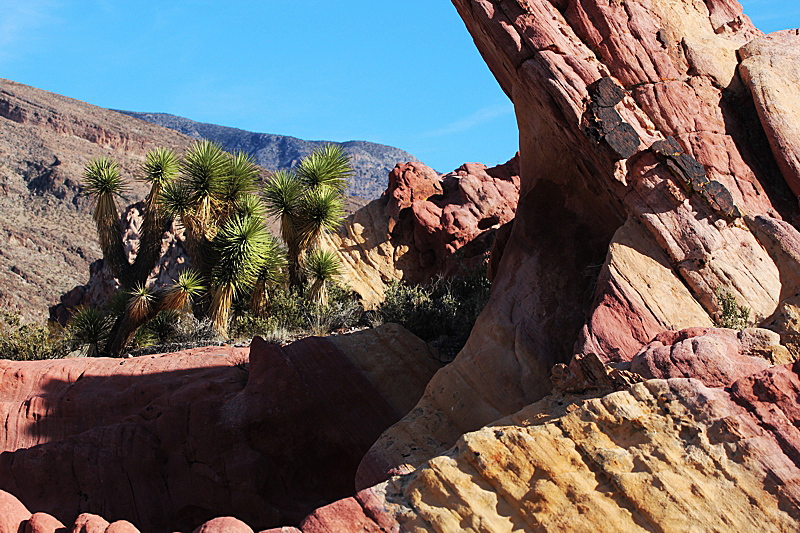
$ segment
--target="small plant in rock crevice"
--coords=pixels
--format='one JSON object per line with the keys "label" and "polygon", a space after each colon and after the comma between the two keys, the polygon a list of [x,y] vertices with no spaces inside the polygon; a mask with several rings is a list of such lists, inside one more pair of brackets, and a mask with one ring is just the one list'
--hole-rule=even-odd
{"label": "small plant in rock crevice", "polygon": [[734,296],[731,292],[718,287],[716,291],[716,296],[720,309],[714,322],[717,327],[724,328],[741,330],[747,328],[750,324],[751,309],[743,305],[739,305]]}

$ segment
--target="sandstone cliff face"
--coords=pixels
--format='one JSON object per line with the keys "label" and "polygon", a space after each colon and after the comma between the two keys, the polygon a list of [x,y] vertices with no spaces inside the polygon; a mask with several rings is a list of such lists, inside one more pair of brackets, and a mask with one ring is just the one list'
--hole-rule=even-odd
{"label": "sandstone cliff face", "polygon": [[493,244],[495,231],[515,217],[519,193],[519,165],[516,157],[505,164],[490,168],[478,163],[466,163],[451,173],[440,176],[428,166],[418,162],[399,163],[389,174],[388,187],[382,196],[348,217],[340,230],[326,238],[326,246],[338,252],[343,265],[343,277],[362,298],[368,307],[382,302],[386,284],[394,280],[414,284],[426,282],[439,273],[446,275],[456,270],[458,264],[457,251],[465,262],[480,260]]}
{"label": "sandstone cliff face", "polygon": [[[716,289],[725,289],[750,310],[753,321],[792,327],[792,297],[797,294],[795,244],[800,233],[790,224],[797,213],[797,200],[780,171],[793,156],[793,145],[775,139],[791,137],[791,131],[761,127],[773,113],[769,104],[759,104],[751,91],[759,66],[747,66],[745,57],[757,58],[761,65],[783,61],[792,55],[782,43],[795,37],[790,33],[764,40],[733,0],[698,2],[637,0],[617,3],[595,0],[453,0],[492,72],[515,106],[520,132],[520,202],[494,281],[491,299],[456,361],[436,374],[416,410],[382,436],[365,460],[390,467],[405,463],[414,465],[452,446],[460,435],[516,411],[549,393],[552,365],[568,362],[574,354],[596,353],[602,361],[629,361],[646,342],[665,329],[708,325],[719,311]],[[782,163],[774,158],[770,146],[786,147]]]}

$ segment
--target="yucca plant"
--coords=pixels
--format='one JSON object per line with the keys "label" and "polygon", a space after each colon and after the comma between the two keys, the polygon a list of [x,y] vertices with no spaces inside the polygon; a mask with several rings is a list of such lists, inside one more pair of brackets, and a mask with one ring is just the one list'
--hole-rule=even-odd
{"label": "yucca plant", "polygon": [[343,220],[344,214],[342,194],[352,173],[349,157],[339,146],[329,144],[313,152],[298,165],[296,172],[284,171],[276,172],[265,185],[264,194],[268,214],[280,221],[281,235],[287,247],[290,288],[297,289],[305,282],[304,255],[318,245],[321,236],[326,232],[336,230]]}
{"label": "yucca plant", "polygon": [[[196,303],[195,313],[212,316],[218,332],[224,332],[231,300],[236,296],[244,293],[261,280],[265,283],[281,277],[272,271],[282,267],[281,250],[268,234],[264,224],[266,209],[257,193],[259,170],[251,157],[243,153],[227,154],[216,143],[201,140],[191,145],[182,159],[166,148],[149,152],[138,177],[152,186],[144,202],[142,234],[134,263],[129,263],[124,249],[116,200],[126,190],[117,164],[107,158],[98,158],[87,164],[85,175],[86,190],[96,200],[95,219],[104,255],[121,286],[112,306],[116,319],[104,350],[112,355],[120,355],[140,328],[164,310],[187,310]],[[184,272],[174,284],[164,289],[152,290],[145,284],[159,258],[163,233],[177,219],[185,230],[185,242],[194,268]]]}
{"label": "yucca plant", "polygon": [[[125,190],[118,166],[108,158],[98,158],[87,165],[85,175],[86,189],[96,200],[95,220],[104,254],[121,286],[112,306],[115,320],[104,349],[116,357],[122,353],[141,327],[163,312],[192,310],[197,317],[209,317],[218,333],[225,335],[233,301],[248,304],[257,317],[267,312],[270,287],[282,283],[287,267],[291,286],[298,287],[304,282],[303,256],[318,243],[322,233],[336,229],[343,217],[342,194],[351,173],[348,156],[337,146],[326,146],[302,161],[296,172],[281,171],[274,174],[264,189],[263,197],[258,195],[258,168],[251,157],[245,153],[228,154],[216,143],[200,141],[192,144],[181,159],[167,149],[157,149],[148,154],[138,178],[150,183],[150,191],[145,200],[143,230],[135,261],[130,264],[124,251],[116,200]],[[159,258],[162,236],[174,220],[184,227],[185,245],[193,265],[168,287],[154,290],[147,286],[147,279]],[[317,301],[326,301],[325,284],[334,274],[316,264],[309,271],[316,288],[309,291]],[[265,216],[279,217],[286,251],[269,234],[265,224]]]}
{"label": "yucca plant", "polygon": [[74,346],[78,346],[85,347],[86,352],[86,356],[90,357],[98,355],[102,345],[108,340],[112,325],[113,319],[103,313],[98,309],[93,307],[79,307],[67,323],[66,332]]}
{"label": "yucca plant", "polygon": [[311,283],[309,290],[309,299],[313,302],[320,306],[328,306],[328,297],[327,284],[335,280],[340,274],[340,263],[335,253],[327,250],[316,249],[308,255],[306,262],[306,269],[307,275]]}
{"label": "yucca plant", "polygon": [[250,290],[257,280],[266,256],[272,251],[271,237],[262,219],[252,216],[237,215],[226,222],[212,243],[213,266],[211,271],[212,287],[212,299],[210,316],[217,330],[226,333],[230,307],[236,297]]}

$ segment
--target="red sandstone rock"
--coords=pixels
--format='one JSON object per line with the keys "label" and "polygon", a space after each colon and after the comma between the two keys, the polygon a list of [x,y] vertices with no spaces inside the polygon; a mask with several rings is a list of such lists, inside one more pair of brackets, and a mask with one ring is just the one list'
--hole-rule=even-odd
{"label": "red sandstone rock", "polygon": [[[520,198],[513,226],[493,282],[492,296],[462,353],[433,379],[419,405],[402,422],[386,432],[370,451],[369,460],[392,467],[405,463],[416,465],[451,446],[460,435],[511,413],[549,393],[551,368],[578,353],[595,353],[608,361],[627,361],[660,330],[710,324],[720,308],[716,289],[725,289],[759,321],[774,314],[784,295],[798,293],[785,266],[772,258],[760,236],[747,227],[744,216],[794,220],[798,206],[769,149],[753,99],[740,80],[736,50],[760,35],[733,0],[702,2],[498,0],[453,0],[486,63],[514,104],[520,132]],[[618,231],[638,225],[634,251],[640,260],[616,261],[610,249]]]}
{"label": "red sandstone rock", "polygon": [[[101,513],[105,518],[125,519],[144,532],[190,531],[214,516],[234,516],[258,528],[298,522],[321,503],[352,495],[357,467],[364,453],[383,430],[413,406],[436,367],[426,362],[430,357],[425,344],[395,324],[335,339],[309,338],[281,348],[255,339],[251,348],[209,347],[182,352],[126,359],[93,358],[22,362],[0,360],[0,412],[7,424],[0,443],[0,485],[19,496],[25,503],[70,525],[81,512]],[[75,531],[90,527],[85,516]]]}
{"label": "red sandstone rock", "polygon": [[[106,528],[105,533],[139,533],[139,531],[134,525],[127,521],[123,520],[119,520],[112,523]],[[252,530],[249,531],[252,533]]]}
{"label": "red sandstone rock", "polygon": [[419,162],[399,163],[389,174],[389,183],[384,195],[388,200],[386,211],[393,219],[388,231],[393,231],[395,225],[400,218],[401,211],[412,206],[415,201],[424,201],[435,195],[442,193],[441,179],[433,169]]}
{"label": "red sandstone rock", "polygon": [[[708,387],[727,387],[736,381],[764,370],[776,363],[786,362],[789,358],[788,353],[779,343],[779,335],[767,330],[754,330],[738,331],[723,329],[694,328],[677,332],[666,332],[658,336],[635,356],[631,363],[630,370],[646,379],[662,378],[689,377],[702,381]],[[778,361],[770,360],[763,356],[769,351],[769,346],[780,353]],[[762,340],[756,343],[752,342],[753,337],[758,337]]]}
{"label": "red sandstone rock", "polygon": [[19,500],[10,493],[0,490],[0,533],[19,533],[22,525],[31,517],[31,513],[27,509]]}
{"label": "red sandstone rock", "polygon": [[194,533],[253,533],[253,530],[245,523],[233,517],[218,517],[207,522],[194,530]]}
{"label": "red sandstone rock", "polygon": [[[508,162],[492,168],[476,163],[466,163],[455,171],[441,176],[420,162],[400,164],[390,173],[388,191],[379,199],[375,200],[349,217],[337,233],[326,237],[326,245],[339,254],[343,267],[343,274],[354,291],[358,292],[366,306],[374,306],[383,301],[386,283],[393,280],[414,284],[427,282],[438,274],[450,275],[456,272],[463,261],[469,266],[482,260],[491,247],[497,230],[514,218],[519,194],[519,159],[515,157]],[[459,251],[458,261],[453,256]]]}
{"label": "red sandstone rock", "polygon": [[777,32],[755,39],[738,51],[742,61],[739,69],[743,80],[748,86],[753,96],[758,113],[781,173],[796,195],[800,195],[800,100],[795,89],[800,81],[800,29],[791,29]]}
{"label": "red sandstone rock", "polygon": [[67,529],[60,521],[48,514],[44,513],[34,513],[25,525],[25,533],[67,533]]}
{"label": "red sandstone rock", "polygon": [[379,525],[365,514],[364,509],[355,498],[346,498],[316,510],[302,522],[301,527],[303,533],[325,533],[335,531],[343,533],[354,533],[358,532],[371,533],[376,533],[384,531]]}
{"label": "red sandstone rock", "polygon": [[97,515],[89,513],[84,513],[76,517],[71,533],[104,533],[110,524],[103,518]]}

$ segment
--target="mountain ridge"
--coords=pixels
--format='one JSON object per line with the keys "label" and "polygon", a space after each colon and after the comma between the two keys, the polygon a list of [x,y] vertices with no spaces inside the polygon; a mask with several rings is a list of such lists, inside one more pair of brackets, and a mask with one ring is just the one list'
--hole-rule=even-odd
{"label": "mountain ridge", "polygon": [[387,176],[397,163],[418,161],[413,155],[399,148],[363,140],[353,140],[340,142],[321,140],[305,140],[293,136],[249,131],[238,128],[196,121],[176,115],[165,113],[113,110],[113,111],[173,130],[196,139],[208,139],[219,143],[228,151],[240,150],[249,153],[255,158],[258,165],[269,170],[289,169],[294,167],[315,149],[326,144],[340,145],[350,156],[354,174],[358,179],[352,181],[346,193],[370,200],[379,197],[385,189]]}

